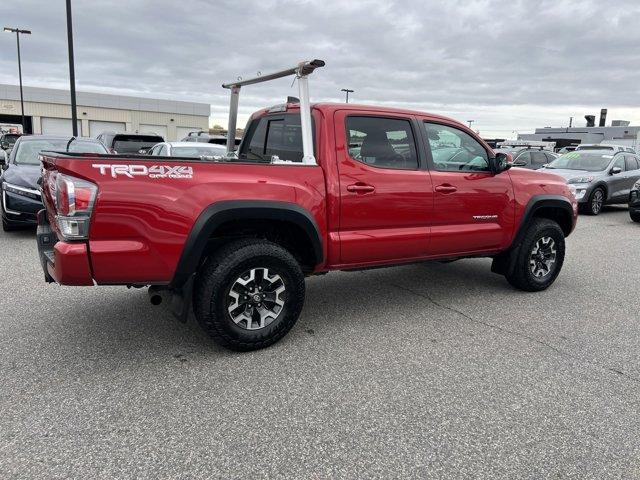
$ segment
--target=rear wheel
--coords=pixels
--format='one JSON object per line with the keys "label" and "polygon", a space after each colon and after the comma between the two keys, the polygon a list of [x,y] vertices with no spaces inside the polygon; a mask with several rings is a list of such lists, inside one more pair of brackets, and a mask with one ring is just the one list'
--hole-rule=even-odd
{"label": "rear wheel", "polygon": [[517,248],[517,252],[511,258],[512,263],[507,270],[505,276],[510,284],[519,289],[526,291],[540,291],[549,287],[556,279],[562,267],[565,253],[565,234],[557,223],[548,219],[536,218],[531,223],[527,230],[523,240]]}
{"label": "rear wheel", "polygon": [[217,343],[234,350],[253,350],[266,347],[280,340],[295,324],[303,307],[305,291],[304,276],[299,264],[288,251],[276,244],[264,240],[249,239],[232,242],[219,249],[205,264],[198,274],[194,296],[194,311],[199,324]]}
{"label": "rear wheel", "polygon": [[629,212],[630,216],[630,217],[633,222],[640,223],[640,212],[631,211]]}

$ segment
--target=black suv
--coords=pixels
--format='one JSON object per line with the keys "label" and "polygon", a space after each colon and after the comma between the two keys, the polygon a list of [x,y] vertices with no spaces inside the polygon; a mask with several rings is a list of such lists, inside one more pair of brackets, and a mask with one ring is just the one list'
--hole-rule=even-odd
{"label": "black suv", "polygon": [[145,153],[149,150],[156,144],[164,142],[164,138],[156,134],[147,134],[129,133],[104,132],[96,137],[111,153],[128,154],[140,154]]}
{"label": "black suv", "polygon": [[540,147],[534,146],[514,146],[495,149],[495,153],[510,153],[513,159],[512,164],[515,167],[519,167],[536,170],[553,161],[559,156],[554,153]]}
{"label": "black suv", "polygon": [[633,185],[633,186],[630,192],[629,201],[629,212],[631,220],[635,222],[640,222],[640,180]]}

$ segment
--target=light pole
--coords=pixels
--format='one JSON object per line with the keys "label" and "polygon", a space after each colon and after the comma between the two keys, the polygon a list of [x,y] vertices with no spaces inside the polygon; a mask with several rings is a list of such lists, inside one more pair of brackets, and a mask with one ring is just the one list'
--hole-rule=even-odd
{"label": "light pole", "polygon": [[76,96],[75,83],[74,59],[73,44],[72,22],[71,5],[71,0],[66,0],[67,33],[68,39],[68,50],[69,62],[70,84],[71,105],[72,125],[73,137],[78,137],[77,118]]}
{"label": "light pole", "polygon": [[18,28],[4,27],[4,31],[16,34],[17,48],[19,79],[20,98],[21,106],[21,114],[22,134],[27,133],[26,129],[24,111],[23,86],[22,84],[21,63],[20,43],[19,39],[21,34],[31,34],[31,30],[20,29]]}
{"label": "light pole", "polygon": [[346,93],[346,103],[349,103],[349,93],[353,93],[354,91],[355,90],[344,88],[340,90]]}
{"label": "light pole", "polygon": [[474,121],[476,120],[467,120],[468,126],[471,130],[472,123],[476,122]]}

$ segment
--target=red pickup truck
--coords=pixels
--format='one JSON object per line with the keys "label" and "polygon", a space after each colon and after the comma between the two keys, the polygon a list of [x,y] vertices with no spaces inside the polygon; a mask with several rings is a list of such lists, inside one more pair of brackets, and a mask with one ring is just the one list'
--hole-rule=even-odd
{"label": "red pickup truck", "polygon": [[305,295],[305,277],[334,270],[352,270],[430,260],[449,260],[467,257],[493,257],[492,271],[504,275],[510,284],[525,291],[541,291],[553,283],[564,263],[565,237],[573,231],[577,216],[577,202],[566,183],[555,175],[510,167],[504,154],[497,155],[469,128],[451,119],[423,112],[347,104],[309,104],[303,99],[253,113],[236,155],[214,160],[198,160],[181,158],[61,153],[43,153],[41,186],[45,208],[38,214],[38,247],[46,281],[69,285],[108,285],[149,286],[154,304],[166,297],[175,313],[184,319],[192,306],[199,323],[215,341],[235,350],[249,350],[268,346],[283,337],[299,318]]}

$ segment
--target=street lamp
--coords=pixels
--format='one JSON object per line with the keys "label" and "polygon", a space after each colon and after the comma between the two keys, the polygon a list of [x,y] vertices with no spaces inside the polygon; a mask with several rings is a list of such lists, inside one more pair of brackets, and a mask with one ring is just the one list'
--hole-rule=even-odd
{"label": "street lamp", "polygon": [[349,93],[353,93],[355,91],[351,89],[342,88],[341,91],[346,93],[346,103],[349,103]]}
{"label": "street lamp", "polygon": [[76,94],[75,85],[75,78],[74,59],[73,42],[72,23],[71,0],[66,0],[67,33],[68,39],[69,73],[70,71],[70,86],[71,106],[72,126],[73,136],[78,137],[77,114]]}
{"label": "street lamp", "polygon": [[21,106],[21,115],[22,133],[26,133],[26,129],[24,113],[23,87],[22,83],[21,64],[20,42],[19,39],[21,34],[31,34],[31,30],[20,29],[18,28],[4,27],[4,32],[14,33],[16,34],[17,48],[19,79],[20,98]]}
{"label": "street lamp", "polygon": [[474,121],[476,120],[467,120],[468,124],[468,126],[471,130],[471,127],[472,123],[476,122]]}

